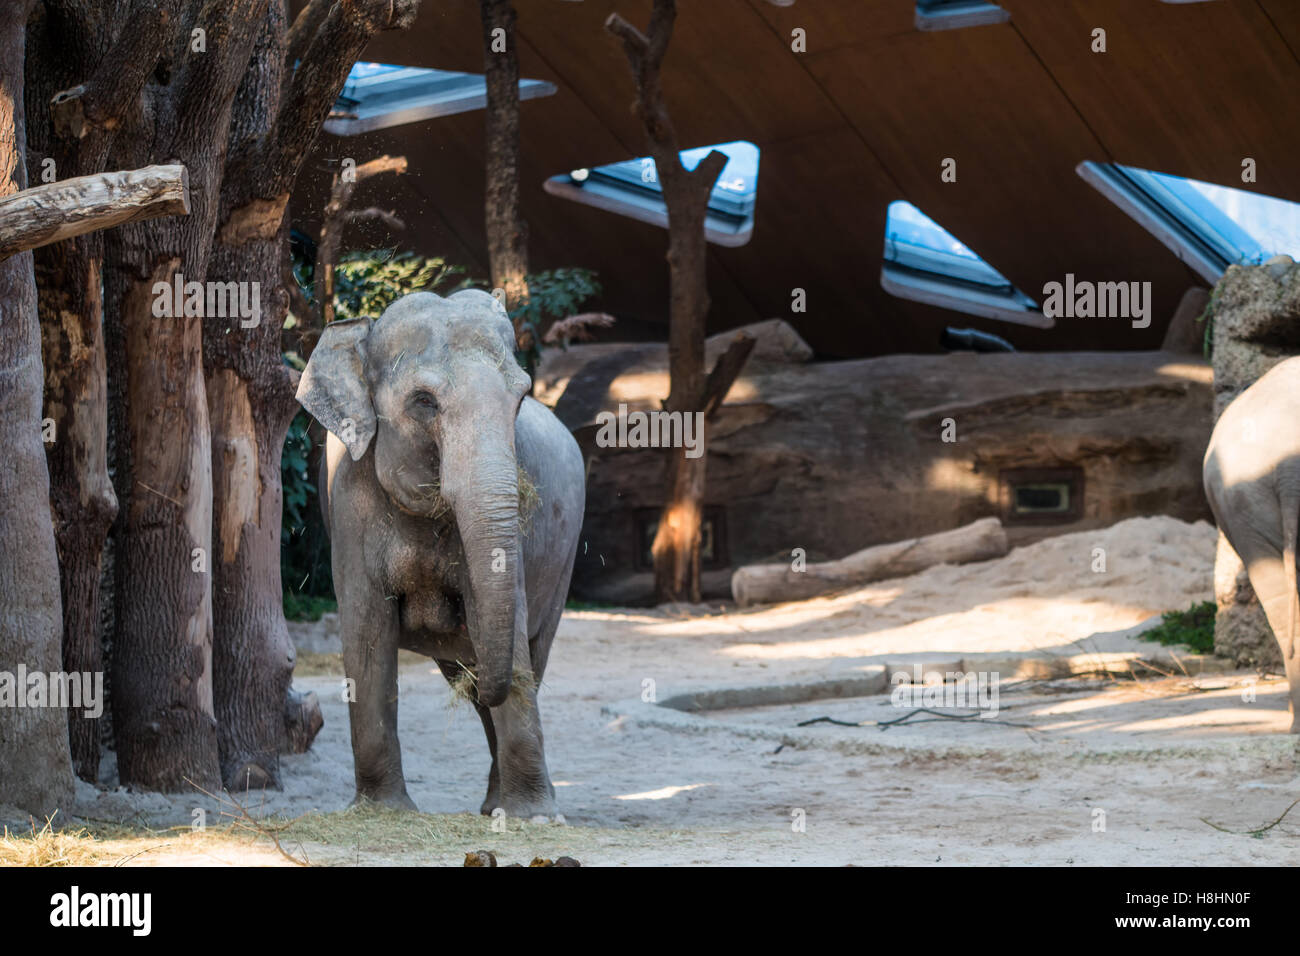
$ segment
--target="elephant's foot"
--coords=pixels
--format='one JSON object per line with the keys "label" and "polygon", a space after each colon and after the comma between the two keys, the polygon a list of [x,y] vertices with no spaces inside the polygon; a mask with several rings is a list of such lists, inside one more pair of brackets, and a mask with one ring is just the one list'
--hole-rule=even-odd
{"label": "elephant's foot", "polygon": [[383,790],[377,790],[357,791],[351,806],[364,806],[372,804],[377,804],[385,806],[391,809],[415,812],[419,812],[417,807],[407,793],[404,786],[397,788],[387,788]]}
{"label": "elephant's foot", "polygon": [[535,823],[565,823],[564,817],[557,812],[554,796],[549,793],[508,795],[500,796],[490,793],[481,808],[481,813],[490,816],[497,807],[503,808],[508,817],[528,820]]}

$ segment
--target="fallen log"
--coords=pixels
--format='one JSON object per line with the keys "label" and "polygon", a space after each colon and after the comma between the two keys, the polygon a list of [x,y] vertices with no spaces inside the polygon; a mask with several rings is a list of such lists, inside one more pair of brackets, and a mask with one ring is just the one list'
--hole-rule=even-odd
{"label": "fallen log", "polygon": [[172,215],[186,215],[189,211],[189,188],[186,168],[182,165],[155,165],[133,170],[87,175],[29,188],[0,199],[0,261],[20,252],[89,232],[113,227],[124,223]]}
{"label": "fallen log", "polygon": [[750,565],[737,569],[732,578],[732,596],[739,606],[800,600],[881,580],[909,575],[939,564],[959,564],[999,557],[1008,553],[1008,541],[999,519],[990,516],[956,529],[908,540],[870,547],[834,561],[807,564],[804,570],[795,570],[791,564]]}

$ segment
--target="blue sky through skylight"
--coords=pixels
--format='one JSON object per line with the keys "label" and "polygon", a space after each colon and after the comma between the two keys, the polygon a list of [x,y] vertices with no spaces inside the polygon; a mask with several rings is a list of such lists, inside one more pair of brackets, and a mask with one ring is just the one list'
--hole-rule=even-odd
{"label": "blue sky through skylight", "polygon": [[941,274],[987,286],[1011,289],[1011,283],[967,246],[909,202],[898,199],[889,205],[887,213],[885,259],[902,266]]}
{"label": "blue sky through skylight", "polygon": [[1123,166],[1125,172],[1136,179],[1184,223],[1224,250],[1228,261],[1262,261],[1278,254],[1285,254],[1300,260],[1300,204],[1244,190],[1212,184],[1161,173]]}

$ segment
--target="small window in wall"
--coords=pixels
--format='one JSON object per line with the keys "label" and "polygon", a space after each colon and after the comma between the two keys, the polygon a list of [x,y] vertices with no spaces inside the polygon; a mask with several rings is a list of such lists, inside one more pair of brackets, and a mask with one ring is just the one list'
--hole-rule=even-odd
{"label": "small window in wall", "polygon": [[1077,173],[1147,230],[1210,284],[1216,283],[1229,264],[1260,263],[1280,253],[1300,259],[1300,204],[1240,189],[1226,187],[1119,164],[1086,161],[1077,167]]}
{"label": "small window in wall", "polygon": [[[719,506],[705,506],[701,531],[701,570],[719,570],[730,566],[726,550],[725,510]],[[652,546],[658,525],[660,510],[640,510],[635,517],[638,538],[637,559],[636,570],[653,570]]]}
{"label": "small window in wall", "polygon": [[[359,134],[377,129],[486,108],[486,81],[483,75],[369,62],[359,62],[354,64],[324,128],[329,133],[342,136]],[[555,94],[557,88],[549,82],[521,78],[519,85],[520,100]]]}
{"label": "small window in wall", "polygon": [[1042,328],[1052,328],[1055,322],[1040,311],[1036,303],[1017,289],[1003,276],[975,253],[909,202],[899,200],[891,203],[888,209],[881,283],[886,292],[896,296],[982,317]]}
{"label": "small window in wall", "polygon": [[[547,179],[543,186],[548,193],[666,228],[668,218],[655,163],[650,156],[604,166],[578,169]],[[684,168],[693,169],[712,150],[723,152],[729,158],[711,193],[706,214],[705,232],[707,241],[724,246],[735,247],[747,244],[753,233],[760,150],[753,143],[738,141],[682,151],[680,157]]]}
{"label": "small window in wall", "polygon": [[918,30],[932,31],[954,29],[1007,22],[1010,18],[1010,13],[995,4],[981,0],[917,0],[916,7],[915,24]]}
{"label": "small window in wall", "polygon": [[1083,490],[1083,473],[1079,467],[1064,468],[1027,468],[1003,470],[999,477],[1003,521],[1010,524],[1063,524],[1077,521],[1082,516]]}

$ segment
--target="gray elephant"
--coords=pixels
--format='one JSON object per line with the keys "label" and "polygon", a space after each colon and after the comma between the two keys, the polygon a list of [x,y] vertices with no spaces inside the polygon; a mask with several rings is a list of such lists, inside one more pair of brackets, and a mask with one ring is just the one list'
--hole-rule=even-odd
{"label": "gray elephant", "polygon": [[301,378],[297,400],[329,430],[320,488],[332,549],[333,578],[339,605],[346,677],[356,683],[350,713],[357,797],[414,810],[405,788],[397,732],[397,651],[400,647],[432,657],[455,690],[469,698],[482,720],[492,757],[484,814],[500,806],[511,816],[554,818],[556,803],[545,760],[536,695],[566,599],[584,508],[584,463],[575,439],[547,408],[528,396],[530,380],[514,359],[515,335],[504,310],[491,295],[472,289],[448,297],[416,292],[394,302],[378,320],[339,321],[327,326]]}
{"label": "gray elephant", "polygon": [[1206,493],[1219,527],[1242,561],[1280,647],[1290,688],[1291,732],[1300,734],[1300,591],[1297,584],[1297,537],[1300,530],[1300,356],[1280,362],[1240,395],[1223,412],[1213,432],[1204,461],[1203,477]]}

